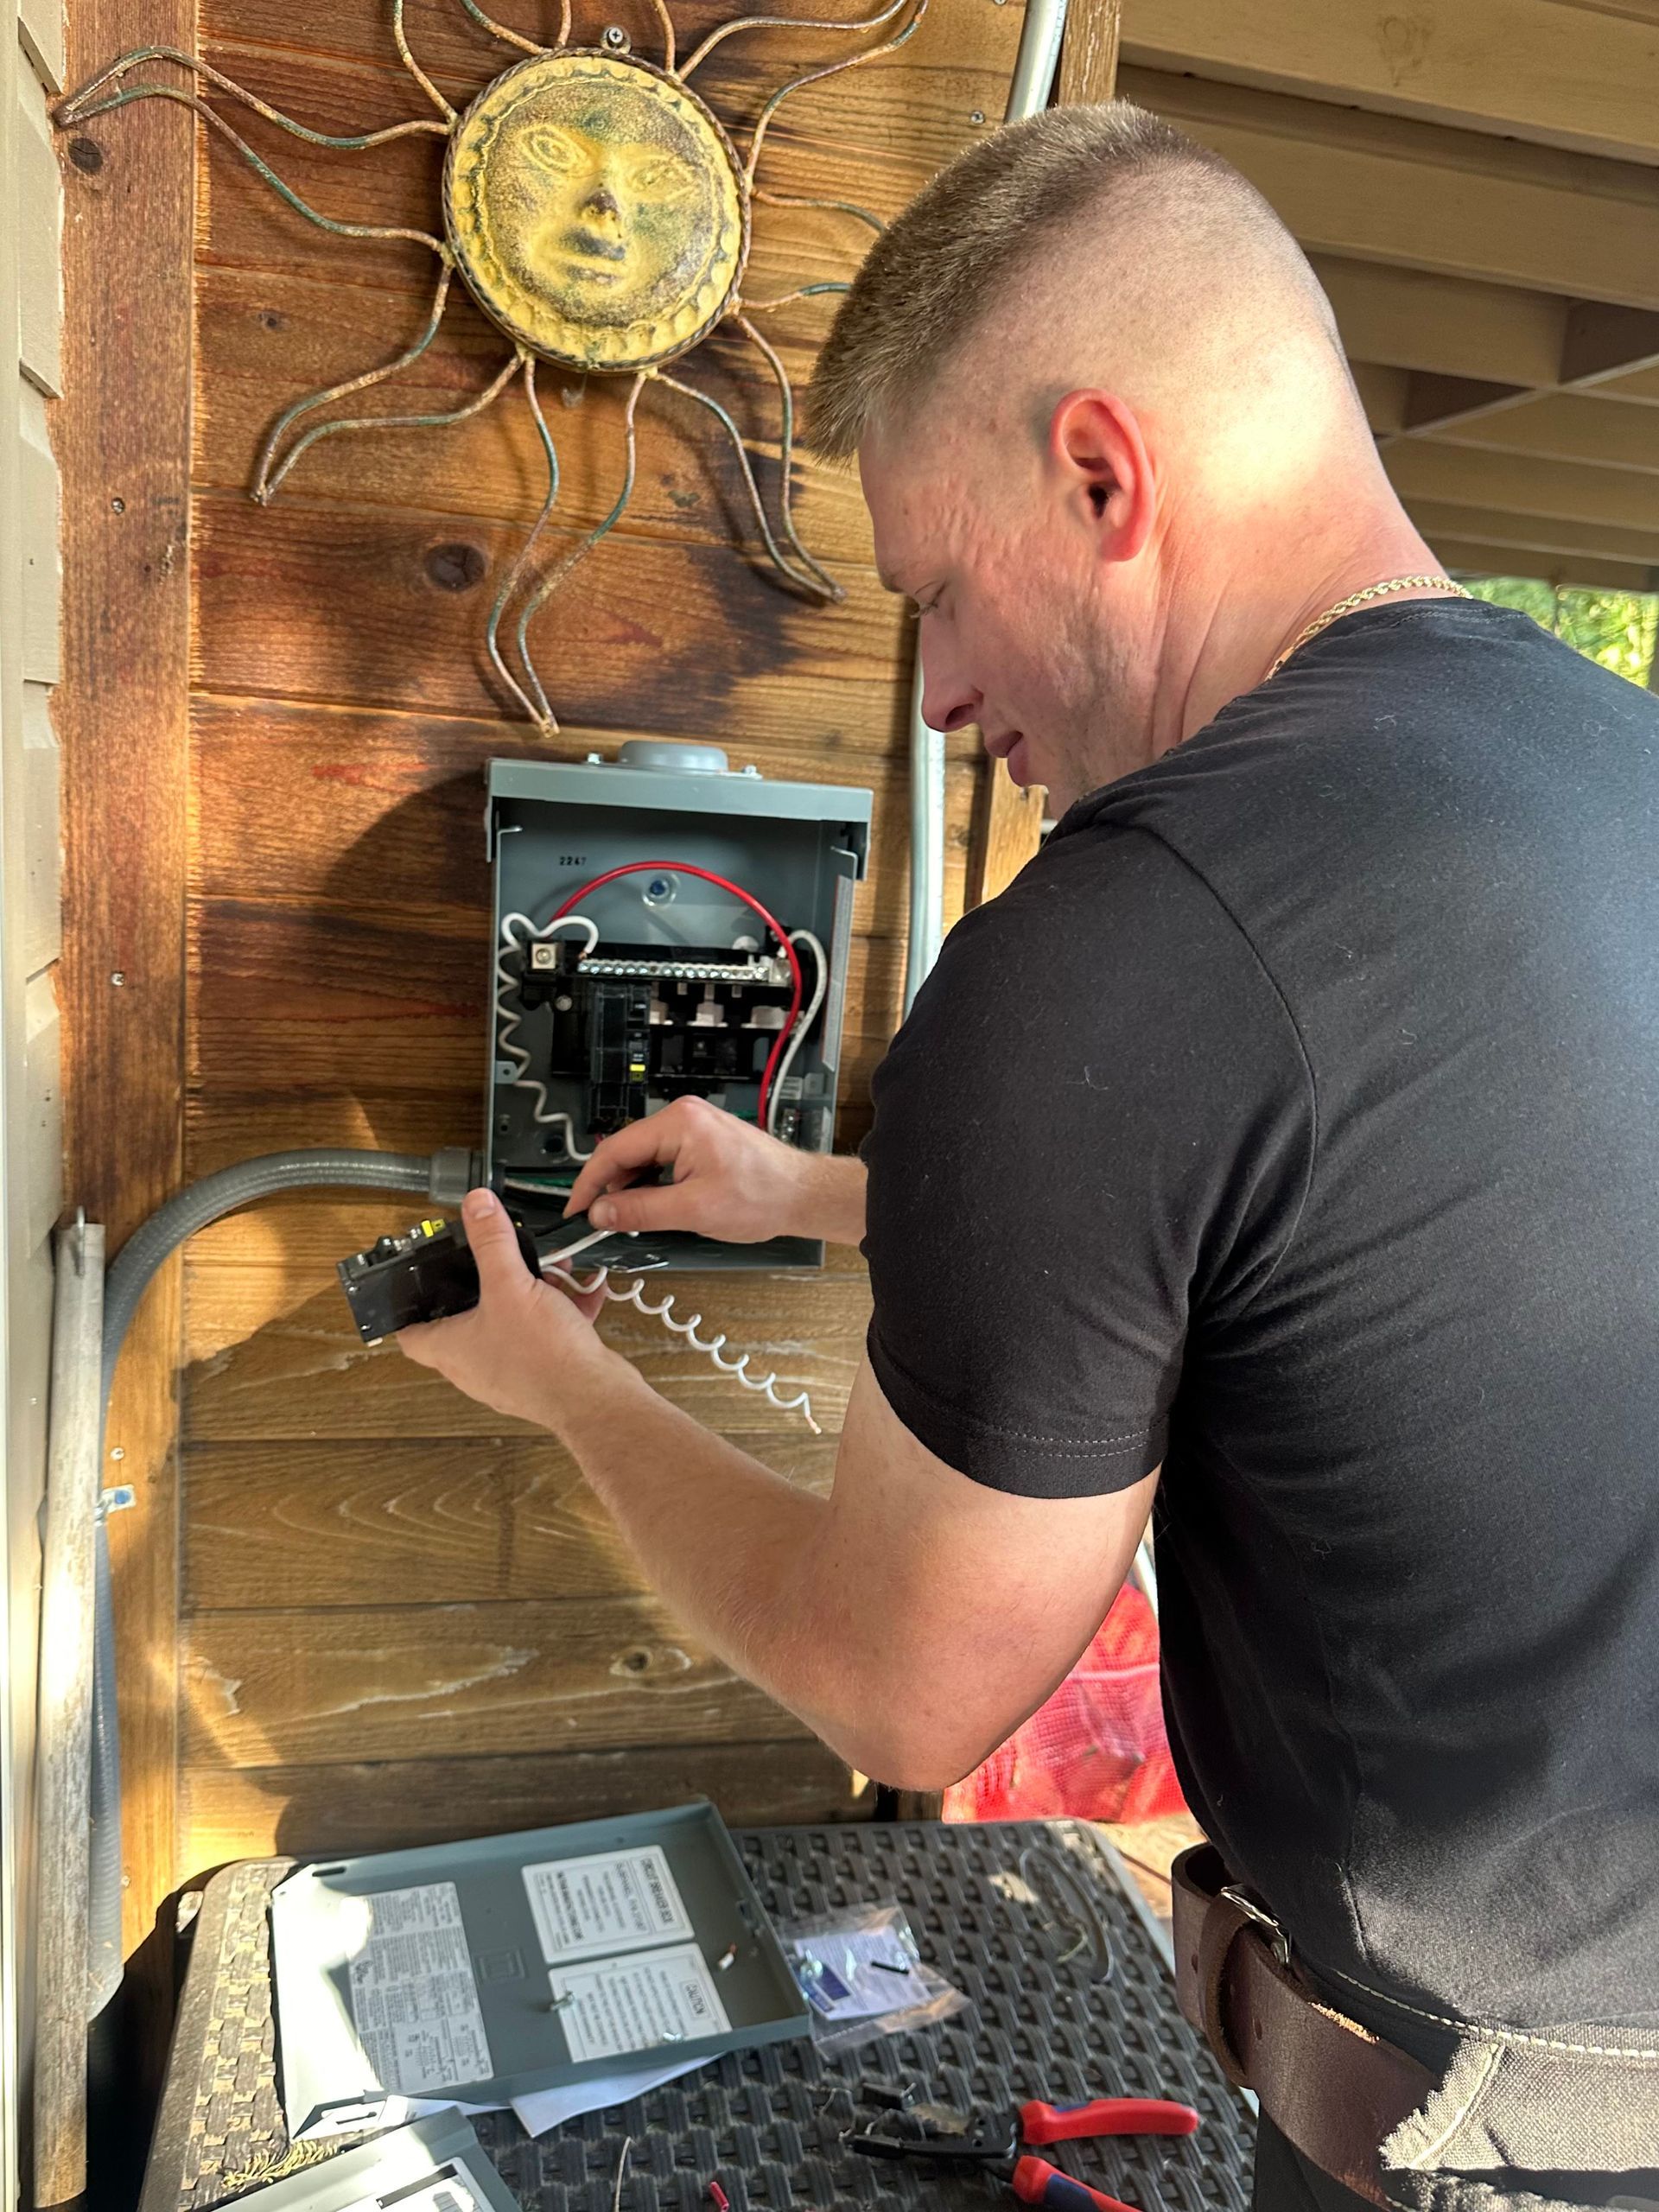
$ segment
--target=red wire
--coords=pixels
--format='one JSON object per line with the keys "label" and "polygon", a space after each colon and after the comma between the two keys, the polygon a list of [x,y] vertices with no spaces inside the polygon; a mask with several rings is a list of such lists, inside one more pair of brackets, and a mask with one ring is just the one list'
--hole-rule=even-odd
{"label": "red wire", "polygon": [[789,1014],[767,1059],[760,1084],[757,1116],[759,1128],[766,1131],[771,1088],[777,1063],[794,1030],[804,997],[802,972],[798,955],[785,931],[766,907],[747,892],[722,876],[684,861],[644,861],[617,867],[591,880],[563,901],[550,919],[556,922],[569,913],[592,891],[622,876],[639,872],[682,873],[692,875],[728,892],[750,908],[775,936],[788,963],[792,982],[792,995]]}

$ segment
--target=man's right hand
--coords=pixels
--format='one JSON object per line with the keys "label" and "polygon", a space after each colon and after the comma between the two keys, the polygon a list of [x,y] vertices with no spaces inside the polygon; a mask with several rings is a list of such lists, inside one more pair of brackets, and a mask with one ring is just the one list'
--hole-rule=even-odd
{"label": "man's right hand", "polygon": [[[636,1231],[685,1230],[730,1243],[752,1243],[788,1235],[855,1244],[863,1235],[865,1174],[861,1162],[800,1151],[700,1099],[688,1096],[605,1139],[582,1166],[568,1201],[566,1214],[586,1211],[594,1227]],[[642,1172],[665,1166],[671,1169],[672,1182],[636,1186]]]}

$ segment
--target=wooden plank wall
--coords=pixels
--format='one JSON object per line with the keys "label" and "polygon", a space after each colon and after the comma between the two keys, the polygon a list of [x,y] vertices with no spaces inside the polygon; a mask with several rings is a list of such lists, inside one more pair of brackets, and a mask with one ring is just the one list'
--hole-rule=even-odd
{"label": "wooden plank wall", "polygon": [[[434,275],[422,248],[330,238],[306,226],[217,148],[200,169],[197,235],[186,1092],[188,1173],[279,1146],[345,1142],[409,1150],[475,1141],[489,961],[480,772],[492,753],[577,756],[632,731],[713,737],[769,774],[871,785],[876,799],[873,873],[857,903],[842,1143],[862,1134],[869,1075],[897,1020],[902,962],[908,626],[877,582],[855,480],[800,470],[802,533],[846,583],[842,607],[806,611],[733,550],[737,472],[686,404],[658,391],[643,402],[639,490],[628,520],[543,619],[543,666],[567,732],[548,749],[504,714],[486,671],[481,632],[495,577],[541,497],[528,421],[505,404],[461,428],[325,441],[262,512],[245,494],[254,447],[277,412],[301,391],[392,357],[421,326]],[[559,1449],[473,1407],[435,1377],[355,1343],[331,1263],[411,1211],[337,1195],[274,1202],[200,1236],[184,1270],[178,1874],[261,1849],[392,1844],[709,1792],[735,1818],[825,1817],[867,1808],[845,1771],[781,1712],[715,1665],[640,1583]],[[899,55],[813,88],[781,111],[761,178],[775,192],[851,200],[887,215],[1002,107],[1022,18],[1014,0],[935,0],[925,28]],[[637,1313],[607,1325],[656,1384],[795,1478],[824,1481],[868,1309],[860,1268],[845,1255],[818,1281],[751,1274],[687,1287],[690,1299],[812,1394],[830,1433],[821,1442],[734,1390]],[[201,38],[213,62],[320,129],[357,131],[423,112],[372,0],[299,0],[277,16],[255,0],[207,0]],[[419,138],[365,154],[323,154],[266,131],[260,147],[312,202],[342,219],[435,226],[440,146]],[[565,538],[605,511],[620,461],[619,393],[552,378]],[[747,291],[756,299],[849,272],[868,234],[842,214],[761,207]],[[457,296],[438,343],[409,377],[365,395],[365,407],[424,413],[459,406],[505,357],[499,337]],[[783,79],[850,43],[763,32],[728,41],[696,81],[718,113],[741,128]],[[470,27],[455,0],[410,0],[410,41],[457,105],[514,57]],[[778,423],[754,356],[721,338],[690,372],[755,427],[772,485]],[[961,907],[974,773],[969,738],[950,741],[950,912]],[[769,316],[767,329],[804,377],[830,303],[820,298]],[[683,44],[732,10],[676,5]],[[649,11],[619,0],[617,20],[651,53]]]}

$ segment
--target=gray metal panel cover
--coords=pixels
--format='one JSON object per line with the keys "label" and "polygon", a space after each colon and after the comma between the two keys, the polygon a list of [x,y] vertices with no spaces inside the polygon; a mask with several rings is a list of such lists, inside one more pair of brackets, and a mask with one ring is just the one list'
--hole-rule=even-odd
{"label": "gray metal panel cover", "polygon": [[[536,2090],[641,2067],[653,2052],[697,2059],[807,2033],[809,2012],[723,1822],[711,1804],[699,1802],[664,1811],[308,1866],[297,1870],[272,1894],[271,1925],[283,2108],[292,2137],[349,2133],[407,2113],[404,2097],[493,2106]],[[550,1967],[525,1869],[658,1847],[730,2027],[578,2059],[553,1999],[557,1986],[619,1957],[624,1967],[668,1955],[672,1941],[618,1942],[589,1956],[574,1951]],[[455,2048],[486,2042],[488,2070],[450,2081],[430,2072],[452,2039],[445,2029],[420,2083],[383,2083],[358,2033],[353,1992],[378,1969],[371,1955],[384,1940],[367,1901],[390,1894],[410,1925],[407,1944],[423,1978],[445,1977]],[[736,1954],[728,1970],[718,1965],[729,1948]]]}

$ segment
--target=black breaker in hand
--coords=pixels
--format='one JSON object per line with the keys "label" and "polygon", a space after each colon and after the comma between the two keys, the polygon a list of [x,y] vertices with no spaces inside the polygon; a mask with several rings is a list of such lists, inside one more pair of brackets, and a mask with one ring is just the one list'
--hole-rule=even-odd
{"label": "black breaker in hand", "polygon": [[[488,770],[488,826],[494,881],[490,1087],[485,1159],[490,1181],[536,1237],[556,1224],[581,1163],[606,1135],[688,1096],[702,1098],[808,1150],[832,1146],[854,889],[867,863],[871,795],[865,791],[772,782],[751,771],[733,773],[717,747],[631,740],[611,764],[594,755],[583,764],[495,760]],[[823,1248],[805,1239],[737,1247],[678,1233],[628,1241],[628,1267],[817,1265]]]}

